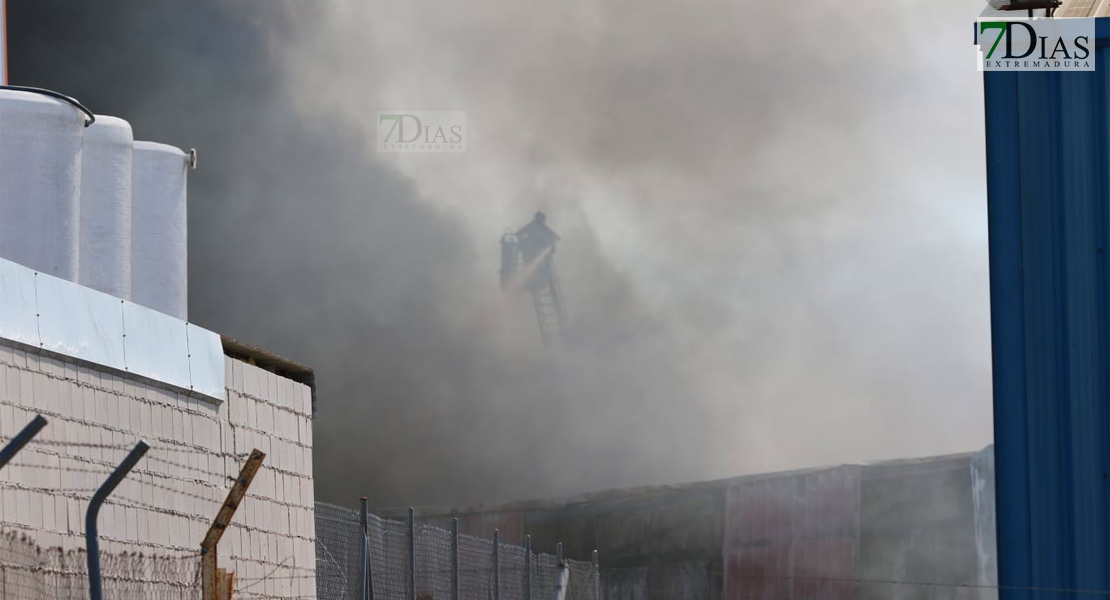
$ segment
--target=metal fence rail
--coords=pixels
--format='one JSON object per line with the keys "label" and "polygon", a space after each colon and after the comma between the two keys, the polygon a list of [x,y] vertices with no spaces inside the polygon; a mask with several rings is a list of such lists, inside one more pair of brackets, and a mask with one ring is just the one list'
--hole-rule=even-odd
{"label": "metal fence rail", "polygon": [[[546,554],[531,554],[523,547],[474,537],[427,525],[414,525],[410,534],[409,523],[367,515],[366,546],[369,553],[368,600],[546,600],[551,600],[556,578],[557,558]],[[319,502],[316,506],[317,600],[361,600],[363,535],[359,511]],[[598,600],[597,570],[591,562],[566,560],[571,570],[567,600]],[[410,551],[415,551],[415,564],[411,559]]]}

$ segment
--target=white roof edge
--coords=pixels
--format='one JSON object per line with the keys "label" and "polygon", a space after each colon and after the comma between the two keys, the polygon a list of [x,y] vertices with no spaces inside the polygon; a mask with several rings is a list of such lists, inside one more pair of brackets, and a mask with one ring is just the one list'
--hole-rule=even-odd
{"label": "white roof edge", "polygon": [[0,259],[0,340],[160,383],[190,395],[220,402],[226,400],[226,368],[221,339],[218,334],[165,314],[65,280],[45,274],[4,259]]}

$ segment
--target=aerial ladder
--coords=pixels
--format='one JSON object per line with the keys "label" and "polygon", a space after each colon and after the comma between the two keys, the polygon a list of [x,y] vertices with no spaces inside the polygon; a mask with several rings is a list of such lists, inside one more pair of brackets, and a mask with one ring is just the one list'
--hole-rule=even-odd
{"label": "aerial ladder", "polygon": [[554,256],[559,236],[547,227],[545,215],[538,211],[533,220],[523,227],[515,231],[508,231],[501,237],[501,285],[504,290],[526,292],[531,294],[543,344],[549,351],[558,348],[562,341],[565,316],[562,293],[555,267]]}

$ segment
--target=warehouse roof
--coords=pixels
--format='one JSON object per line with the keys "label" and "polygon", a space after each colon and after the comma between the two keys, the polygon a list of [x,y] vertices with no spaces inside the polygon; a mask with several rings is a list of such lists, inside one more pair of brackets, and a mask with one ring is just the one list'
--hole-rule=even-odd
{"label": "warehouse roof", "polygon": [[1055,13],[1055,17],[1099,17],[1110,16],[1110,0],[1064,0],[1063,4]]}

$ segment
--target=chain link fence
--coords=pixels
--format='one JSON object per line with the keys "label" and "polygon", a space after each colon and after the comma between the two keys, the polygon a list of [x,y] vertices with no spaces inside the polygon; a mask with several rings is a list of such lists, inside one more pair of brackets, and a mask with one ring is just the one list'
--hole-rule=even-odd
{"label": "chain link fence", "polygon": [[[317,600],[359,600],[362,582],[362,550],[365,543],[369,556],[368,598],[375,600],[550,600],[556,583],[557,557],[545,554],[530,554],[524,547],[469,536],[427,525],[414,525],[411,536],[408,523],[367,515],[367,536],[363,536],[359,511],[317,502],[316,506]],[[597,570],[591,562],[567,560],[570,572],[567,600],[599,600]]]}
{"label": "chain link fence", "polygon": [[[86,553],[82,550],[65,551],[60,548],[43,549],[33,540],[21,532],[0,531],[0,598],[7,600],[85,600],[90,595]],[[101,553],[102,576],[105,596],[114,600],[198,600],[201,596],[199,555],[176,557],[156,557],[135,553],[113,554]]]}
{"label": "chain link fence", "polygon": [[363,538],[359,530],[359,514],[338,506],[317,502],[315,506],[316,552],[317,598],[357,598],[359,591],[358,575],[361,571],[360,561]]}

